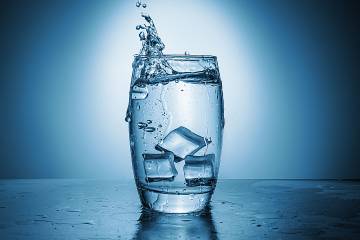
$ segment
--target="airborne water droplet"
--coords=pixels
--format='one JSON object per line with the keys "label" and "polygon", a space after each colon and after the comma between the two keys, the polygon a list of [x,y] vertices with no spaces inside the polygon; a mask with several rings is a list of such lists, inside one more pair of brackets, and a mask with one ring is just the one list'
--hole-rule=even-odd
{"label": "airborne water droplet", "polygon": [[135,30],[146,29],[146,26],[144,25],[137,25],[136,28],[137,29]]}
{"label": "airborne water droplet", "polygon": [[152,120],[147,120],[147,122],[146,120],[147,124],[151,124],[152,122]]}
{"label": "airborne water droplet", "polygon": [[136,2],[136,7],[140,7],[141,6],[141,2],[139,1]]}
{"label": "airborne water droplet", "polygon": [[147,6],[144,2],[142,5],[143,8],[146,8]]}

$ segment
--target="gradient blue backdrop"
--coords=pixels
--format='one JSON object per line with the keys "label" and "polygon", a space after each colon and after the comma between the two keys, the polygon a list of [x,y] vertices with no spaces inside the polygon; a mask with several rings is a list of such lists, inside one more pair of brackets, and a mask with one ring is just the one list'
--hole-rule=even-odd
{"label": "gradient blue backdrop", "polygon": [[[360,92],[359,81],[359,8],[354,1],[292,1],[282,0],[230,1],[189,0],[165,1],[148,1],[147,13],[151,13],[166,47],[166,53],[217,54],[224,88],[226,123],[220,177],[226,178],[360,178],[359,149],[360,136],[359,99]],[[134,1],[40,1],[17,1],[1,1],[0,63],[1,111],[0,115],[1,147],[0,178],[80,177],[131,178],[132,173],[128,142],[127,125],[124,121],[133,54],[139,52],[140,46],[135,25],[143,22]]]}

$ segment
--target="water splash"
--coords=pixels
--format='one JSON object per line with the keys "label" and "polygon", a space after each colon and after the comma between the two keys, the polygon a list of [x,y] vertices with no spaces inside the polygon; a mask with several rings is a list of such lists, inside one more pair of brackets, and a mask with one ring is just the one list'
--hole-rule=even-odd
{"label": "water splash", "polygon": [[[134,72],[135,80],[132,84],[133,87],[136,84],[149,84],[147,83],[155,84],[159,83],[166,84],[171,81],[177,81],[186,79],[190,82],[192,78],[201,78],[207,81],[212,81],[218,78],[219,76],[216,66],[209,64],[205,58],[203,62],[204,66],[202,71],[186,72],[179,72],[173,69],[173,68],[166,58],[163,53],[165,46],[158,34],[155,24],[150,15],[143,13],[140,15],[145,19],[146,23],[142,24],[136,26],[136,30],[140,31],[139,34],[139,38],[142,43],[142,47],[139,53],[140,58],[136,59],[132,65],[138,67],[134,70],[138,72]],[[190,56],[189,52],[185,51],[185,56]],[[140,0],[138,0],[136,7],[138,3],[143,4]]]}
{"label": "water splash", "polygon": [[142,48],[139,54],[141,55],[152,56],[160,56],[163,54],[162,52],[165,47],[164,43],[161,40],[157,32],[157,30],[154,23],[152,19],[148,14],[142,13],[141,16],[145,19],[148,24],[138,25],[137,24],[136,29],[142,31],[139,33],[139,37],[142,42]]}
{"label": "water splash", "polygon": [[153,20],[148,14],[142,13],[141,15],[145,20],[147,24],[141,24],[136,26],[136,30],[140,30],[139,36],[142,46],[141,50],[138,55],[146,58],[138,58],[138,62],[134,62],[134,65],[139,64],[143,66],[137,70],[140,71],[134,74],[139,77],[137,77],[136,84],[147,83],[151,82],[151,79],[162,78],[166,78],[166,77],[177,73],[169,64],[167,60],[163,56],[163,52],[165,45],[159,36]]}

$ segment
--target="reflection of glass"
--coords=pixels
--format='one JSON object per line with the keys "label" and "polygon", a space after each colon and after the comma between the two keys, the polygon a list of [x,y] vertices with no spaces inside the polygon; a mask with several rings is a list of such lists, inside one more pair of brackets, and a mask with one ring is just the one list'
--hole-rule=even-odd
{"label": "reflection of glass", "polygon": [[144,209],[138,221],[138,229],[133,239],[157,240],[159,239],[163,240],[172,239],[194,239],[207,240],[211,239],[214,240],[218,239],[215,225],[214,224],[210,210],[204,210],[200,215],[186,214],[162,214],[146,211]]}
{"label": "reflection of glass", "polygon": [[215,187],[219,167],[224,123],[222,87],[216,57],[209,56],[174,55],[148,56],[137,55],[134,60],[133,71],[127,120],[129,124],[130,142],[134,175],[141,200],[144,207],[162,212],[173,213],[188,213],[202,210],[209,202]]}

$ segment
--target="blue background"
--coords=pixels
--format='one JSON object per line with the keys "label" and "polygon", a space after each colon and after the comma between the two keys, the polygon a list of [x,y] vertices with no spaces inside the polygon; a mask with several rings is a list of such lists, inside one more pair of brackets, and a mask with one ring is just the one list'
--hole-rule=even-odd
{"label": "blue background", "polygon": [[[359,8],[354,1],[298,1],[274,0],[230,1],[185,0],[181,1],[148,1],[146,10],[153,18],[163,41],[166,45],[165,53],[217,54],[224,90],[226,123],[220,177],[225,178],[359,178],[360,121],[359,112],[360,107],[359,64],[360,23]],[[127,126],[124,120],[127,104],[133,54],[137,53],[141,46],[134,26],[143,22],[140,16],[141,9],[135,8],[135,1],[40,1],[2,1],[0,5],[0,94],[0,178],[100,177],[105,178],[132,178],[132,172],[128,139]]]}

